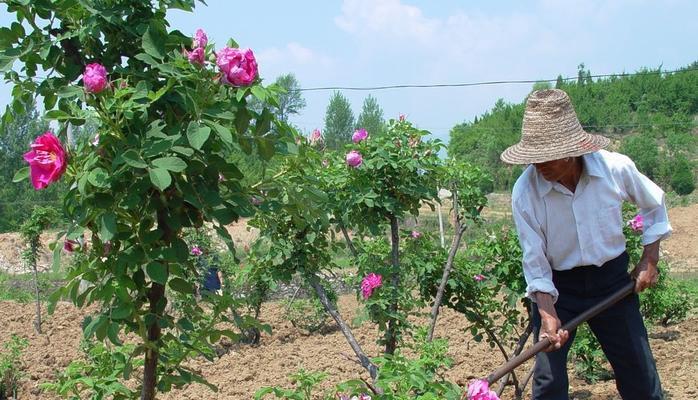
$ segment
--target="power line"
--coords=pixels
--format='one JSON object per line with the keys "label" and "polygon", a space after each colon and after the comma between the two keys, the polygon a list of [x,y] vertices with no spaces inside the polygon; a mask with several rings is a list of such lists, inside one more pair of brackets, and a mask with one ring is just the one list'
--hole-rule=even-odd
{"label": "power line", "polygon": [[[551,83],[560,80],[565,81],[578,80],[579,76],[547,79],[500,80],[458,83],[426,84],[405,84],[370,86],[328,86],[301,88],[290,91],[308,92],[313,91],[341,90],[354,91],[364,91],[400,89],[445,88],[488,86],[514,84],[532,84],[542,82],[546,82]],[[657,70],[650,70],[628,73],[619,73],[601,74],[584,76],[583,79],[592,78],[627,77],[638,75],[652,75],[671,74],[697,71],[698,67],[665,71]],[[26,75],[17,74],[18,77],[35,81],[36,83],[40,83],[49,77],[43,76],[30,77]]]}
{"label": "power line", "polygon": [[[389,85],[366,87],[338,86],[331,86],[303,88],[298,89],[298,91],[317,91],[336,90],[359,91],[419,88],[440,88],[461,87],[484,86],[511,84],[531,84],[541,82],[557,82],[558,78],[552,79],[538,79],[534,80],[530,79],[520,80],[502,80],[460,83],[428,84],[405,84]],[[694,68],[689,68],[667,71],[645,71],[630,73],[603,74],[584,76],[586,78],[626,77],[643,74],[669,74],[694,71],[698,70],[698,67]],[[578,80],[579,76],[562,78],[563,81]]]}
{"label": "power line", "polygon": [[[620,129],[628,129],[644,127],[664,127],[673,126],[696,127],[698,124],[691,122],[668,122],[666,123],[647,123],[603,125],[581,125],[585,129],[602,130],[619,128]],[[468,128],[472,128],[475,130],[482,130],[502,132],[519,132],[521,128],[513,128],[510,126],[503,127],[481,126],[471,126]],[[420,129],[424,129],[428,131],[435,131],[450,130],[454,127],[425,128],[420,126]],[[305,122],[300,122],[293,125],[300,125],[306,127],[320,126],[318,125]]]}

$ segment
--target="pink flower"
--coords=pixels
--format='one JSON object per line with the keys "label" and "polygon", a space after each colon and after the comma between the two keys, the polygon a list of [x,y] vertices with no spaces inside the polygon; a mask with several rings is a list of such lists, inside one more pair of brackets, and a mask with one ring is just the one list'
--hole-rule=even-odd
{"label": "pink flower", "polygon": [[66,239],[64,242],[63,248],[66,252],[71,253],[75,250],[76,247],[79,247],[79,242],[70,239]]}
{"label": "pink flower", "polygon": [[92,141],[90,143],[93,147],[97,147],[99,145],[99,141],[100,137],[99,134],[96,134]]}
{"label": "pink flower", "polygon": [[420,238],[422,234],[420,232],[413,230],[411,233],[411,237],[414,239],[416,239]]}
{"label": "pink flower", "polygon": [[364,277],[361,283],[361,287],[362,295],[364,299],[368,299],[372,294],[374,290],[382,285],[382,276],[374,273],[371,273]]}
{"label": "pink flower", "polygon": [[88,92],[94,93],[98,93],[102,91],[107,85],[107,72],[104,66],[98,63],[91,63],[86,66],[83,75],[83,82],[85,87]]}
{"label": "pink flower", "polygon": [[197,47],[190,52],[185,50],[184,52],[190,62],[193,64],[203,65],[205,61],[205,53],[204,48],[200,47]]}
{"label": "pink flower", "polygon": [[223,74],[222,81],[223,83],[235,86],[246,86],[252,84],[257,76],[258,72],[258,66],[253,53],[250,49],[241,49],[226,47],[218,52],[216,62],[220,70]]}
{"label": "pink flower", "polygon": [[35,189],[39,190],[58,180],[66,170],[67,164],[67,155],[60,141],[49,130],[36,139],[31,145],[32,150],[24,154],[24,160],[29,163],[31,181]]}
{"label": "pink flower", "polygon": [[475,274],[477,275],[473,275],[473,280],[477,281],[478,282],[483,281],[485,278],[485,276],[481,274]]}
{"label": "pink flower", "polygon": [[361,394],[358,398],[358,400],[371,400],[371,396],[368,396],[370,395],[363,393],[365,394]]}
{"label": "pink flower", "polygon": [[628,224],[634,232],[639,233],[643,232],[643,218],[641,214],[637,214],[634,218],[629,221],[628,220]]}
{"label": "pink flower", "polygon": [[469,400],[499,400],[499,398],[494,391],[489,390],[489,385],[487,381],[482,379],[471,381],[468,387],[467,395]]}
{"label": "pink flower", "polygon": [[399,121],[401,122],[405,121],[406,116],[404,115],[406,114],[399,114]]}
{"label": "pink flower", "polygon": [[362,156],[358,151],[354,150],[351,150],[346,156],[346,162],[348,166],[356,168],[360,166],[362,164],[363,160],[362,161]]}
{"label": "pink flower", "polygon": [[319,129],[315,129],[310,136],[310,144],[313,146],[317,145],[322,143],[322,139],[323,140],[321,131]]}
{"label": "pink flower", "polygon": [[362,128],[355,131],[352,136],[352,140],[354,143],[358,143],[367,138],[368,134],[366,130]]}
{"label": "pink flower", "polygon": [[191,249],[190,254],[196,256],[200,256],[204,253],[198,245],[194,245]]}
{"label": "pink flower", "polygon": [[201,29],[197,29],[194,37],[192,46],[194,49],[201,48],[203,49],[207,46],[208,40],[206,33]]}

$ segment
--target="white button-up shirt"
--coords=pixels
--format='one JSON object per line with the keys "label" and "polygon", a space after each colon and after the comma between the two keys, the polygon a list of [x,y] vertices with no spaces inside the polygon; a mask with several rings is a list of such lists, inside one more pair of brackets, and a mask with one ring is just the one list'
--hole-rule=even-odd
{"label": "white button-up shirt", "polygon": [[625,238],[623,234],[622,201],[629,201],[637,205],[643,218],[642,244],[646,245],[668,237],[672,230],[668,218],[663,192],[655,183],[639,172],[632,161],[622,154],[601,150],[583,156],[583,171],[574,193],[559,183],[546,181],[533,165],[529,165],[514,185],[512,196],[513,215],[523,252],[523,268],[527,284],[526,295],[535,301],[534,292],[543,292],[551,294],[556,302],[558,293],[552,281],[552,270],[568,270],[578,266],[593,265],[600,266],[621,254],[625,249]]}

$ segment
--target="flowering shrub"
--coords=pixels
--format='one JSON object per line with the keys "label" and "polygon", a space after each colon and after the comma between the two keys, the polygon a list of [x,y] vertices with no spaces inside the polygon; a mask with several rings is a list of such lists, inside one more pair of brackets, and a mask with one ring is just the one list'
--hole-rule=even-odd
{"label": "flowering shrub", "polygon": [[348,166],[355,168],[359,167],[363,163],[363,159],[361,153],[355,150],[353,150],[346,154],[346,162]]}
{"label": "flowering shrub", "polygon": [[489,389],[489,385],[487,380],[478,379],[471,382],[468,387],[467,395],[469,400],[499,400],[499,398],[495,392]]}
{"label": "flowering shrub", "polygon": [[225,47],[217,52],[216,62],[222,74],[222,82],[236,86],[247,86],[253,83],[258,74],[258,67],[252,50],[248,49],[241,49]]}
{"label": "flowering shrub", "polygon": [[[226,320],[224,312],[237,301],[232,296],[210,296],[206,313],[195,301],[182,301],[175,315],[168,306],[166,290],[185,297],[192,295],[200,273],[189,258],[190,248],[183,238],[183,229],[210,223],[232,250],[232,239],[222,226],[256,212],[249,200],[250,188],[242,184],[244,176],[231,157],[243,151],[268,161],[289,133],[286,125],[278,125],[267,107],[254,111],[247,103],[251,97],[273,104],[274,94],[259,84],[257,65],[252,51],[236,49],[234,42],[218,53],[217,66],[206,62],[207,40],[202,31],[191,38],[168,28],[166,13],[169,8],[192,10],[195,0],[161,0],[154,2],[82,2],[66,5],[61,2],[8,2],[8,9],[29,32],[6,36],[1,56],[24,73],[8,72],[5,77],[14,84],[12,109],[21,114],[24,100],[41,96],[44,100],[45,118],[57,122],[56,137],[65,140],[68,124],[78,126],[89,120],[98,124],[99,140],[61,151],[58,141],[46,135],[29,155],[34,185],[44,187],[60,177],[68,186],[63,210],[72,223],[65,235],[67,240],[75,240],[85,234],[92,239],[84,261],[69,268],[67,283],[50,298],[53,302],[64,296],[79,306],[98,304],[96,314],[85,319],[84,336],[121,345],[120,336],[132,334],[139,344],[123,365],[124,371],[130,371],[136,362],[143,361],[139,391],[143,399],[154,399],[155,391],[203,380],[181,363],[193,353],[211,356],[210,345],[224,335],[235,337],[234,331],[216,328],[216,321]],[[204,53],[203,65],[193,65],[181,51],[193,42],[197,62]],[[35,80],[37,70],[52,71],[39,85]],[[60,245],[54,254],[60,257]]]}
{"label": "flowering shrub", "polygon": [[370,273],[362,280],[361,285],[361,292],[364,299],[368,299],[372,294],[375,289],[379,288],[382,284],[382,276],[374,273]]}
{"label": "flowering shrub", "polygon": [[366,129],[362,128],[360,128],[353,133],[352,138],[353,143],[357,144],[366,139],[368,136]]}
{"label": "flowering shrub", "polygon": [[91,63],[86,66],[83,75],[83,81],[86,91],[92,93],[97,94],[104,90],[108,84],[108,80],[106,68],[102,65],[98,63]]}
{"label": "flowering shrub", "polygon": [[39,190],[45,188],[50,184],[59,180],[64,173],[67,167],[67,154],[59,139],[54,136],[52,132],[46,132],[38,137],[31,145],[31,150],[24,154],[24,160],[29,163],[29,171],[31,182],[35,189]]}

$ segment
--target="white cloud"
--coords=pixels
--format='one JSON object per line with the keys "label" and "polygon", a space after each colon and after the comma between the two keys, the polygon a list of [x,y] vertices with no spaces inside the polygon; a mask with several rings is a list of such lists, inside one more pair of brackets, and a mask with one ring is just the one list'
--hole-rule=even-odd
{"label": "white cloud", "polygon": [[400,0],[344,0],[342,7],[342,15],[335,18],[335,24],[340,28],[350,33],[370,38],[377,33],[392,39],[409,39],[428,42],[440,28],[441,22],[435,19],[425,17],[418,7],[402,4]]}
{"label": "white cloud", "polygon": [[284,48],[273,47],[264,49],[258,52],[257,58],[265,64],[284,64],[288,66],[306,66],[312,64],[318,64],[324,67],[328,67],[333,64],[333,60],[329,57],[312,50],[296,42],[290,42]]}

